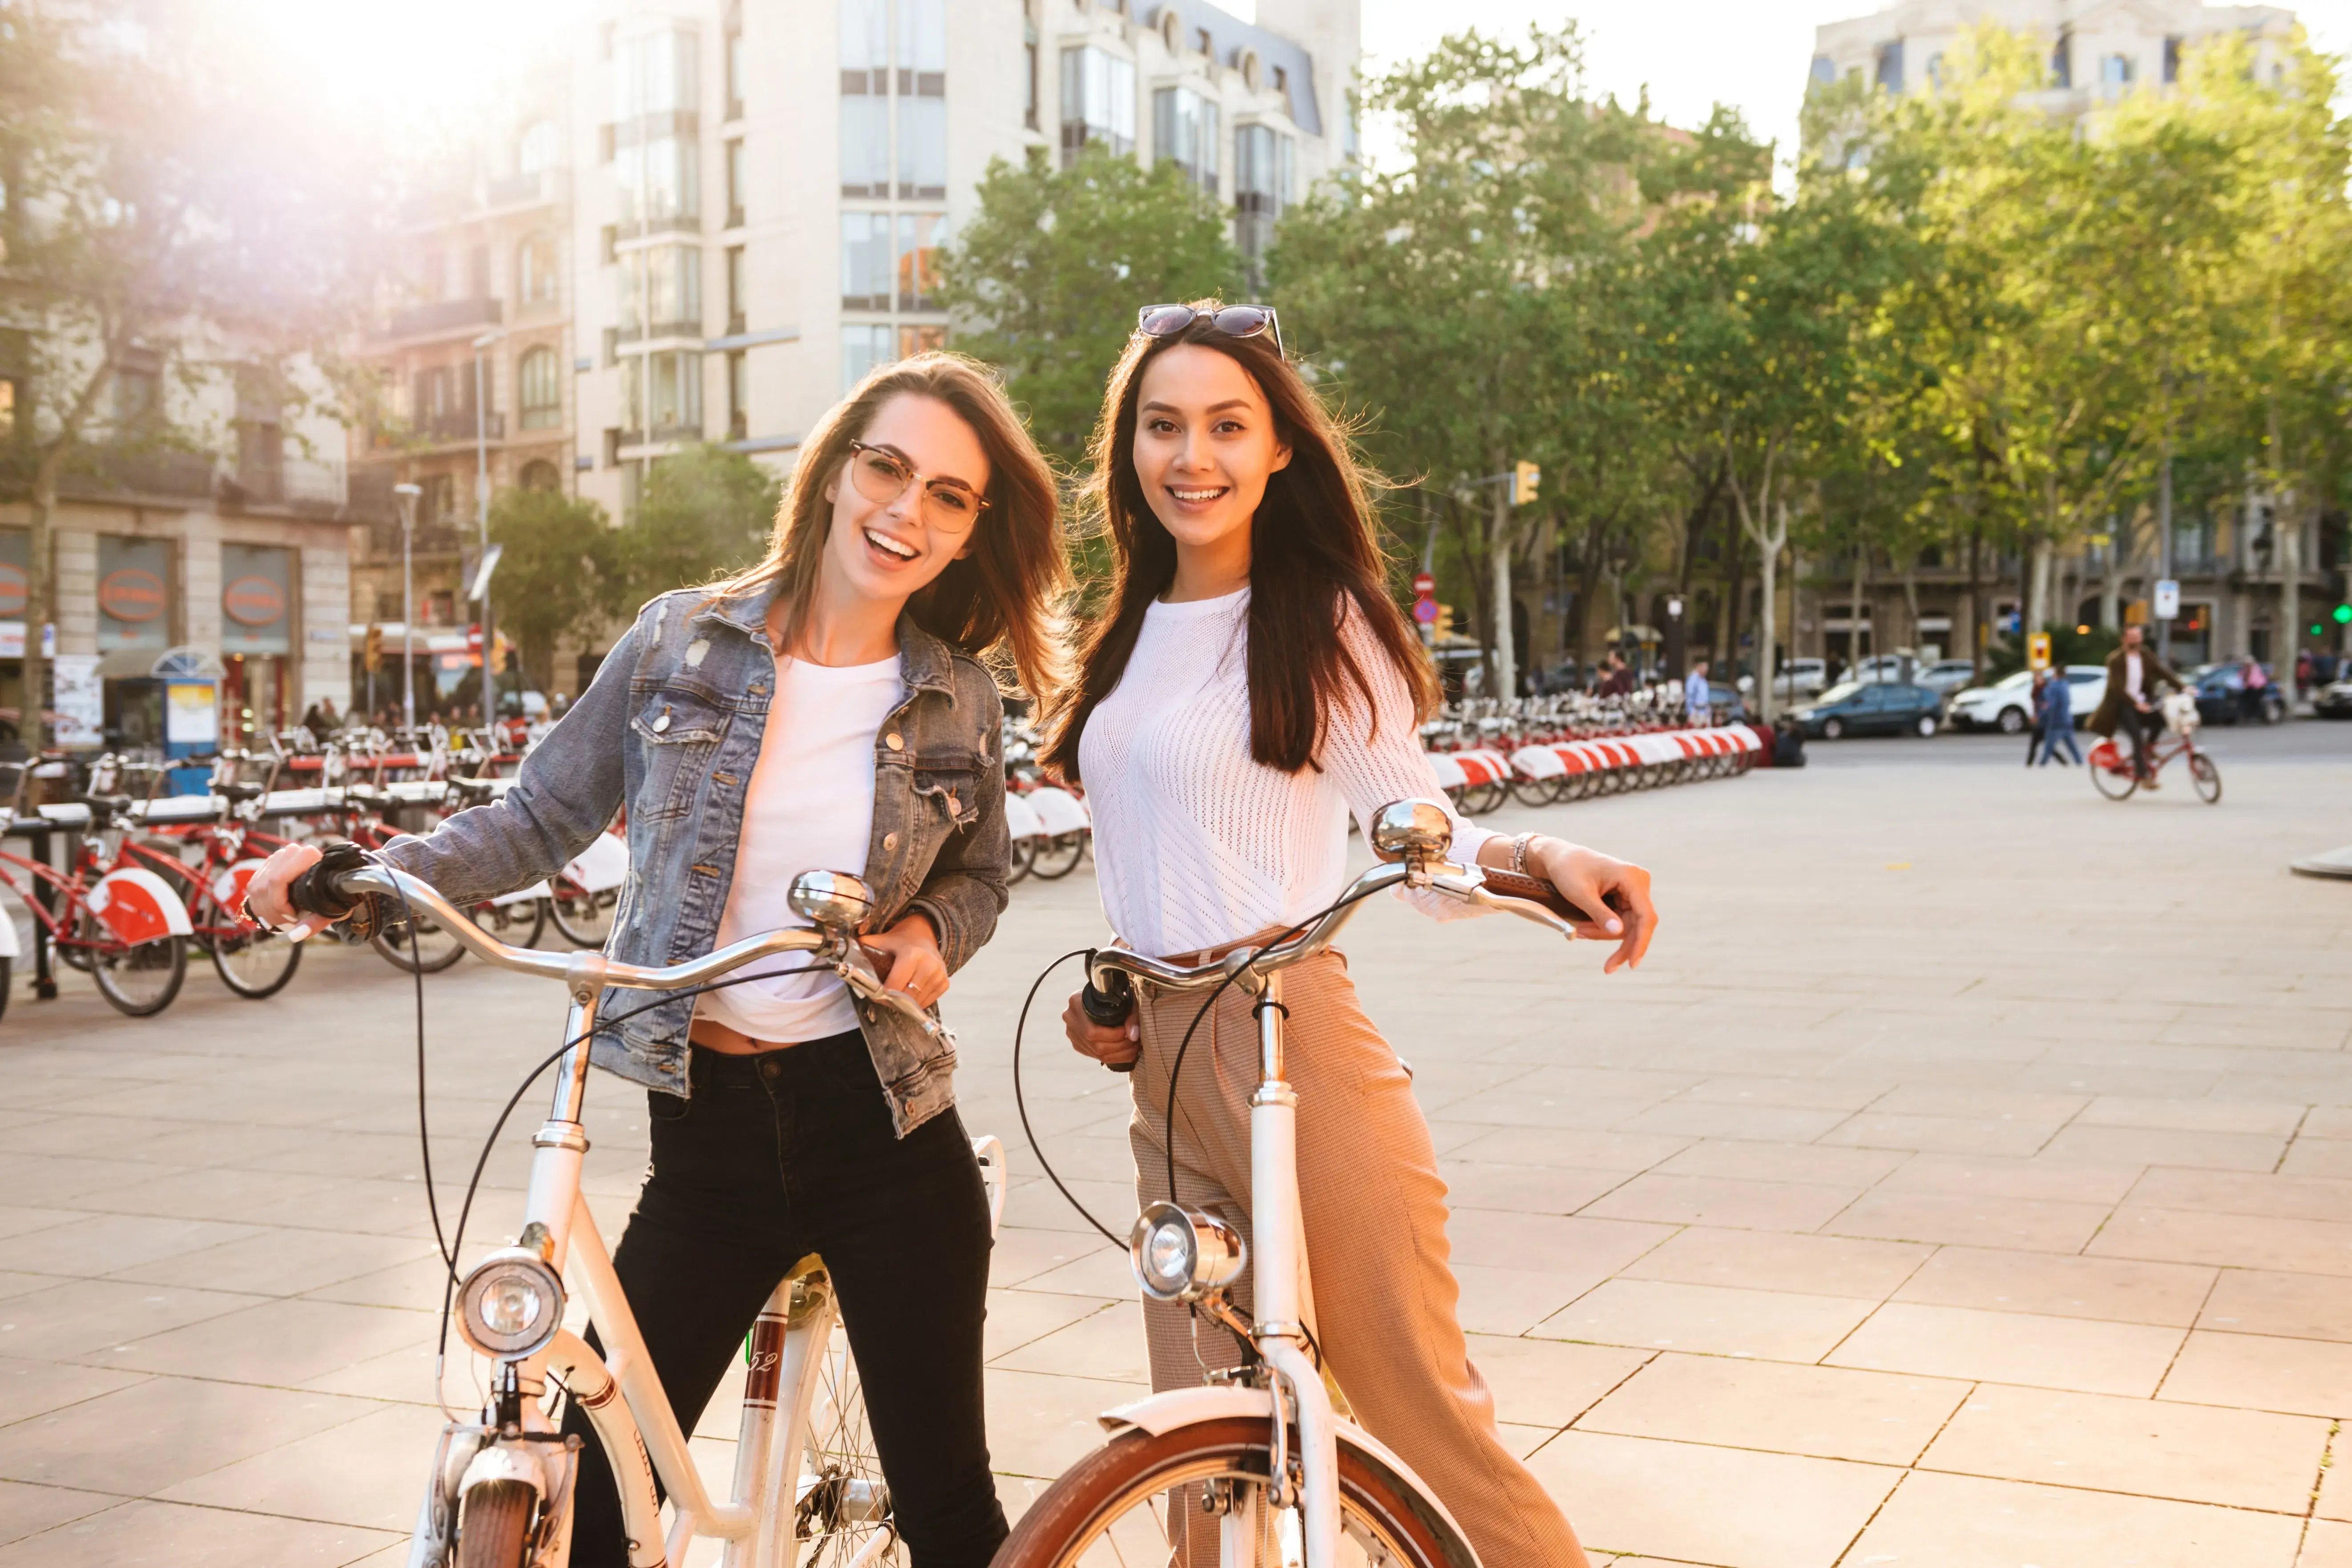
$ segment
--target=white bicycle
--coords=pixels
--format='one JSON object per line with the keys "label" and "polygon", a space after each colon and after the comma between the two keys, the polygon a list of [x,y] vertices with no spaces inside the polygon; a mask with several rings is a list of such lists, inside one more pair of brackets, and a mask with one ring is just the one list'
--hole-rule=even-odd
{"label": "white bicycle", "polygon": [[1374,819],[1370,844],[1386,863],[1366,872],[1312,924],[1262,949],[1240,948],[1215,963],[1181,968],[1116,947],[1091,955],[1087,1007],[1098,1024],[1118,1021],[1132,1005],[1130,976],[1166,989],[1203,992],[1229,984],[1256,997],[1261,1081],[1250,1101],[1255,1272],[1254,1319],[1245,1319],[1227,1296],[1248,1259],[1241,1234],[1220,1216],[1164,1201],[1149,1205],[1130,1232],[1131,1263],[1143,1291],[1232,1330],[1255,1353],[1242,1369],[1212,1373],[1207,1386],[1165,1392],[1101,1415],[1110,1440],[1056,1480],[1027,1510],[995,1560],[995,1568],[1129,1568],[1144,1563],[1205,1568],[1476,1568],[1476,1555],[1441,1501],[1402,1459],[1336,1411],[1313,1359],[1297,1164],[1297,1095],[1285,1078],[1281,971],[1323,952],[1367,897],[1404,885],[1511,912],[1573,939],[1573,910],[1546,881],[1446,861],[1454,824],[1434,802],[1405,800],[1384,807]]}
{"label": "white bicycle", "polygon": [[[730,1499],[709,1496],[649,1358],[579,1182],[588,1142],[581,1120],[599,999],[606,986],[667,993],[698,986],[775,953],[805,953],[867,1000],[908,1013],[934,1036],[953,1037],[903,994],[882,986],[856,937],[873,903],[862,880],[842,873],[810,872],[794,879],[788,901],[814,928],[771,931],[673,967],[644,969],[591,952],[551,952],[510,947],[488,935],[425,883],[383,865],[369,865],[326,879],[343,898],[373,892],[405,901],[490,965],[563,982],[571,994],[551,1111],[535,1135],[524,1221],[516,1244],[488,1252],[460,1278],[454,1317],[464,1341],[491,1362],[488,1399],[477,1420],[452,1419],[439,1438],[413,1536],[408,1568],[562,1568],[568,1563],[579,1437],[562,1434],[546,1408],[551,1383],[560,1385],[593,1426],[619,1489],[633,1568],[680,1563],[695,1537],[720,1539],[724,1568],[860,1568],[905,1563],[835,1297],[820,1257],[803,1258],[762,1307],[747,1343],[747,1378]],[[1001,1220],[1005,1187],[1003,1151],[995,1138],[973,1142],[989,1191],[992,1229]],[[568,1284],[579,1292],[606,1350],[603,1359],[564,1324]],[[656,1476],[672,1510],[665,1531]]]}

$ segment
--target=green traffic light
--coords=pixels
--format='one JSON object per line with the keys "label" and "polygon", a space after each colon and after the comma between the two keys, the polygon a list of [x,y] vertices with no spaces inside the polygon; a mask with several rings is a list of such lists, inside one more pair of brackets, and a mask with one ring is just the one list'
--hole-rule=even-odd
{"label": "green traffic light", "polygon": [[2339,604],[2332,613],[2333,619],[2339,625],[2352,624],[2352,604]]}

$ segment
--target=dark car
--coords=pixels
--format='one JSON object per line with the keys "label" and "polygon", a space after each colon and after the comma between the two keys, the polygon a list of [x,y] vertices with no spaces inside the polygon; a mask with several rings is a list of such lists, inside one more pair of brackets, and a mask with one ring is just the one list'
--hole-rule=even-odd
{"label": "dark car", "polygon": [[1827,689],[1819,699],[1790,715],[1808,737],[1833,740],[1848,735],[1910,733],[1931,737],[1941,724],[1942,699],[1937,693],[1923,686],[1895,682],[1845,682]]}
{"label": "dark car", "polygon": [[2331,719],[2352,719],[2352,668],[2346,668],[2347,661],[2339,661],[2336,679],[2317,688],[2313,696],[2315,711],[2321,717]]}
{"label": "dark car", "polygon": [[[2242,721],[2280,722],[2287,716],[2284,699],[2274,684],[2267,683],[2258,690],[2246,688],[2242,665],[2233,660],[2202,665],[2188,672],[2186,678],[2195,692],[2200,718],[2209,724],[2234,725]],[[2271,666],[2261,667],[2268,677]]]}

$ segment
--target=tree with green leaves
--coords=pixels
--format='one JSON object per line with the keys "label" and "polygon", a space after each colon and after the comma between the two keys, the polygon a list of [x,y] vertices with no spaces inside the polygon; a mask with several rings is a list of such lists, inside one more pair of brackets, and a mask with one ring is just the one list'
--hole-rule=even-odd
{"label": "tree with green leaves", "polygon": [[[203,18],[187,10],[115,0],[18,0],[0,20],[0,359],[6,481],[29,501],[30,544],[25,662],[28,740],[40,740],[46,675],[41,629],[53,614],[51,529],[62,480],[80,468],[108,468],[144,448],[209,452],[225,433],[196,412],[206,388],[268,397],[284,416],[345,403],[337,345],[362,321],[377,272],[379,180],[356,150],[306,121],[302,105],[233,79],[234,61],[199,45]],[[118,392],[132,362],[155,371],[161,403],[132,407]]]}
{"label": "tree with green leaves", "polygon": [[980,184],[978,209],[941,263],[942,300],[959,319],[955,347],[997,367],[1041,447],[1069,462],[1079,460],[1099,413],[1105,375],[1133,333],[1139,307],[1157,303],[1233,297],[1242,274],[1240,257],[1226,237],[1227,213],[1171,162],[1149,168],[1091,142],[1067,168],[1053,167],[1042,148],[1019,165],[995,158]]}
{"label": "tree with green leaves", "polygon": [[491,542],[502,549],[497,574],[499,628],[515,640],[529,684],[543,691],[552,683],[555,644],[566,637],[592,632],[603,618],[616,563],[615,535],[602,507],[593,501],[546,489],[515,488],[501,490],[493,498],[488,517]]}
{"label": "tree with green leaves", "polygon": [[701,443],[654,462],[634,513],[612,536],[603,606],[610,615],[627,616],[654,596],[676,588],[709,583],[755,563],[766,552],[781,499],[782,480],[744,455],[713,444]]}
{"label": "tree with green leaves", "polygon": [[1507,478],[1519,460],[1553,461],[1563,473],[1624,432],[1580,414],[1621,395],[1623,363],[1618,318],[1599,281],[1643,214],[1623,173],[1648,129],[1643,115],[1592,98],[1584,80],[1582,41],[1572,26],[1507,41],[1465,31],[1366,85],[1365,109],[1393,120],[1403,145],[1402,162],[1314,194],[1283,221],[1270,263],[1292,342],[1345,405],[1362,413],[1373,453],[1391,470],[1418,477],[1434,504],[1454,515],[1472,561],[1483,566],[1481,639],[1491,651],[1494,692],[1516,689],[1512,573],[1547,514],[1515,503]]}

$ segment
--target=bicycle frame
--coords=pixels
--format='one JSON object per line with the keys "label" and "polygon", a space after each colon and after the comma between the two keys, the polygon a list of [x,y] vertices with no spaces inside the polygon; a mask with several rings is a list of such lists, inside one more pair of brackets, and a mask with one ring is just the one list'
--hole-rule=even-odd
{"label": "bicycle frame", "polygon": [[[1276,1463],[1268,1489],[1276,1507],[1289,1502],[1282,1459],[1291,1449],[1287,1427],[1296,1419],[1301,1531],[1306,1568],[1332,1568],[1341,1533],[1338,1457],[1341,1421],[1309,1350],[1311,1295],[1297,1178],[1297,1093],[1286,1080],[1281,971],[1323,952],[1370,895],[1390,888],[1433,888],[1470,902],[1519,915],[1573,938],[1573,927],[1544,906],[1488,889],[1486,872],[1444,859],[1452,825],[1433,803],[1401,802],[1383,809],[1374,821],[1374,848],[1391,860],[1359,876],[1332,910],[1302,933],[1263,949],[1239,948],[1217,963],[1185,969],[1121,949],[1101,950],[1088,961],[1090,984],[1118,971],[1169,989],[1200,991],[1228,983],[1255,998],[1260,1080],[1250,1100],[1254,1318],[1244,1323],[1218,1284],[1187,1299],[1246,1338],[1273,1374],[1271,1410]],[[1184,1422],[1155,1415],[1155,1407],[1209,1404],[1217,1415],[1234,1414],[1232,1398],[1201,1399],[1213,1390],[1177,1390],[1102,1415],[1108,1427],[1139,1426],[1155,1431]],[[1444,1505],[1400,1462],[1396,1467],[1441,1515]]]}
{"label": "bicycle frame", "polygon": [[[535,1134],[520,1244],[477,1263],[467,1279],[500,1258],[524,1252],[577,1287],[605,1348],[601,1360],[580,1337],[559,1326],[543,1343],[515,1356],[492,1356],[490,1404],[480,1421],[451,1420],[442,1435],[412,1538],[409,1568],[437,1568],[447,1561],[467,1491],[484,1481],[521,1480],[539,1494],[549,1527],[526,1562],[553,1566],[568,1561],[576,1443],[563,1439],[540,1405],[551,1372],[591,1423],[618,1483],[633,1568],[679,1563],[696,1536],[721,1539],[724,1568],[791,1568],[797,1497],[783,1493],[806,1438],[808,1408],[838,1310],[818,1258],[805,1258],[774,1291],[756,1320],[731,1498],[717,1500],[705,1486],[647,1352],[579,1181],[589,1143],[582,1121],[593,1031],[604,988],[684,990],[777,953],[807,953],[839,974],[862,997],[905,1011],[935,1034],[947,1031],[904,995],[882,987],[848,923],[768,932],[669,969],[645,969],[586,951],[563,954],[513,948],[490,938],[427,885],[384,866],[371,866],[341,878],[341,889],[402,896],[491,965],[563,982],[570,997],[550,1115]],[[896,1537],[886,1526],[856,1562],[877,1559]],[[993,1213],[1002,1215],[1002,1145],[994,1147]],[[660,1525],[656,1476],[674,1510],[667,1533]]]}

